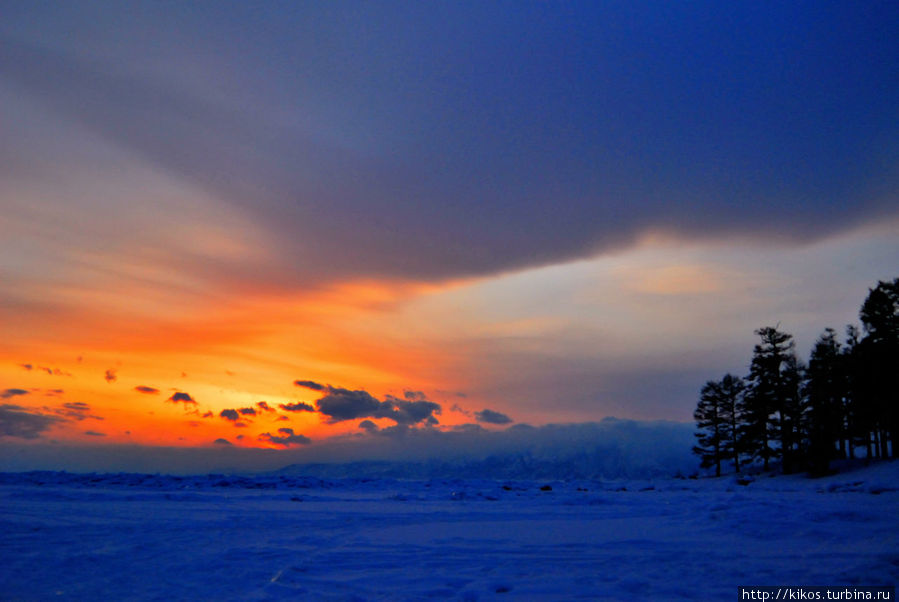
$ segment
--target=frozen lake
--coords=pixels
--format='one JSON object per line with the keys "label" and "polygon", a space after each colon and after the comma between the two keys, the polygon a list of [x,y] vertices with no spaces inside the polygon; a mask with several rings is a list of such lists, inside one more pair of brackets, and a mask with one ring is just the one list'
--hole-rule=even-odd
{"label": "frozen lake", "polygon": [[894,585],[899,579],[898,463],[816,480],[800,477],[760,478],[744,486],[732,479],[589,482],[332,480],[272,476],[241,479],[216,476],[186,477],[37,473],[0,475],[0,591],[4,600],[96,599],[355,600],[563,600],[567,599],[660,600],[735,600],[737,585]]}

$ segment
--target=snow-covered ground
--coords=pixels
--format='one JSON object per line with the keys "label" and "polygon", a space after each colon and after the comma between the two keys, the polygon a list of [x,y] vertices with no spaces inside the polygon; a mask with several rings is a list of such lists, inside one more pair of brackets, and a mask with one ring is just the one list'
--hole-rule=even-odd
{"label": "snow-covered ground", "polygon": [[738,585],[896,585],[899,574],[899,461],[821,479],[763,476],[743,486],[732,478],[691,480],[538,482],[467,480],[312,479],[281,474],[247,478],[223,476],[74,475],[63,473],[0,474],[0,597],[4,600],[270,600],[510,600],[736,600]]}

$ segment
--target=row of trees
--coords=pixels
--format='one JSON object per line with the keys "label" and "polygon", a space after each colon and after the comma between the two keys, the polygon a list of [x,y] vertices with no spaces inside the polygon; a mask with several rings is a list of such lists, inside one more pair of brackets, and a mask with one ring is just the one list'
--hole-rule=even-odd
{"label": "row of trees", "polygon": [[880,282],[869,293],[860,310],[862,329],[849,325],[843,343],[832,328],[827,328],[814,344],[807,365],[797,358],[793,336],[774,327],[764,327],[754,331],[761,339],[754,349],[748,375],[744,377],[727,374],[718,381],[709,381],[703,386],[694,415],[698,427],[695,451],[701,458],[703,468],[715,467],[716,475],[721,475],[723,465],[731,464],[736,472],[748,463],[761,461],[765,471],[777,460],[785,473],[803,470],[816,474],[827,473],[831,461],[840,458],[854,458],[863,448],[867,458],[896,457],[896,438],[899,431],[899,282],[899,277],[891,282]]}

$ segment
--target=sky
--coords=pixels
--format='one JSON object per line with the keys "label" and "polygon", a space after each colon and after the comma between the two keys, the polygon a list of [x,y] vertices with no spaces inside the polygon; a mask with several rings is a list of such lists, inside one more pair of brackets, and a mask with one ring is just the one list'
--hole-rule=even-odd
{"label": "sky", "polygon": [[868,289],[899,274],[899,5],[893,2],[533,2],[4,2],[0,32],[0,444],[52,467],[75,449],[201,449],[205,454],[313,450],[317,459],[342,456],[341,444],[372,454],[372,443],[406,437],[410,447],[457,431],[490,437],[515,426],[586,423],[607,419],[690,422],[701,384],[729,372],[745,375],[757,327],[776,324],[794,335],[802,357],[823,329],[854,323]]}

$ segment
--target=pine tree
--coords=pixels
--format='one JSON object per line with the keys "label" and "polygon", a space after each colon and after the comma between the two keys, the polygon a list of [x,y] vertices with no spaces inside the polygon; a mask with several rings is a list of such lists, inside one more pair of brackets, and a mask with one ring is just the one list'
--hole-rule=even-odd
{"label": "pine tree", "polygon": [[855,459],[855,446],[860,429],[859,424],[859,410],[861,402],[860,383],[859,354],[857,350],[861,334],[857,326],[851,324],[846,326],[846,340],[841,357],[842,370],[844,375],[846,389],[843,404],[843,429],[841,441],[841,446],[844,450],[844,457]]}
{"label": "pine tree", "polygon": [[871,448],[878,456],[885,457],[889,455],[888,441],[892,443],[892,456],[896,456],[895,444],[899,426],[899,277],[891,282],[880,281],[875,288],[871,289],[860,310],[860,316],[866,335],[856,347],[859,388],[859,403],[865,419],[863,426],[868,457],[872,457]]}
{"label": "pine tree", "polygon": [[727,427],[726,439],[723,443],[723,451],[732,459],[736,473],[740,471],[740,459],[743,452],[739,436],[739,429],[742,422],[742,411],[744,404],[744,397],[746,386],[742,378],[727,373],[718,384],[718,390],[722,417]]}
{"label": "pine tree", "polygon": [[724,442],[727,437],[727,425],[721,411],[719,396],[716,390],[718,385],[713,381],[708,381],[701,390],[700,398],[694,413],[698,430],[695,434],[698,444],[693,447],[693,452],[700,456],[702,468],[715,467],[717,476],[721,476],[721,463],[724,451]]}
{"label": "pine tree", "polygon": [[[794,395],[792,388],[797,385],[793,373],[798,371],[798,363],[795,358],[792,335],[779,331],[776,327],[764,327],[754,331],[761,339],[761,343],[755,346],[751,363],[745,406],[745,422],[742,437],[745,448],[753,457],[762,458],[765,471],[770,468],[770,459],[782,455],[784,472],[792,470],[793,450],[797,440],[796,431],[798,425],[794,424],[795,410],[792,406]],[[780,447],[771,446],[779,441]]]}
{"label": "pine tree", "polygon": [[719,381],[709,381],[703,386],[694,416],[697,422],[698,431],[696,435],[699,444],[692,449],[701,457],[703,467],[716,466],[716,476],[721,476],[721,462],[731,458],[738,473],[740,469],[740,457],[742,450],[737,434],[739,429],[743,395],[745,384],[741,378],[728,374]]}
{"label": "pine tree", "polygon": [[806,368],[793,352],[786,356],[782,369],[781,375],[783,387],[781,401],[776,422],[778,437],[780,441],[780,453],[782,460],[783,472],[790,473],[797,469],[804,461],[808,448],[809,443],[807,433],[807,404],[805,396],[805,390]]}
{"label": "pine tree", "polygon": [[808,402],[807,429],[809,440],[809,460],[812,473],[825,474],[829,467],[829,463],[839,455],[838,449],[845,450],[843,444],[844,422],[844,401],[847,395],[848,384],[844,367],[844,353],[833,329],[827,328],[816,342],[811,352],[807,374],[806,394]]}

